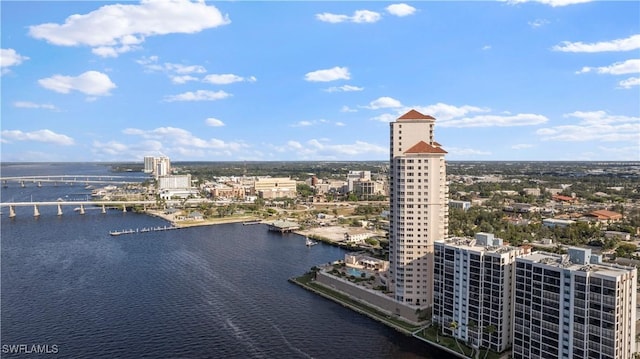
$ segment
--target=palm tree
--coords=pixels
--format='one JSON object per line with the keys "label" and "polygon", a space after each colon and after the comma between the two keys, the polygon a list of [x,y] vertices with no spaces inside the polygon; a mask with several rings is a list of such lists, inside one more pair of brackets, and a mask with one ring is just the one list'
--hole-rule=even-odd
{"label": "palm tree", "polygon": [[[491,342],[491,338],[492,334],[496,332],[497,329],[495,325],[491,324],[489,325],[488,325],[484,328],[484,332],[488,334],[489,336],[489,343],[492,343]],[[484,358],[482,359],[486,359],[487,355],[489,351],[490,344],[489,345],[485,352]]]}
{"label": "palm tree", "polygon": [[467,326],[469,330],[473,333],[473,338],[471,342],[471,346],[474,350],[475,354],[475,358],[478,359],[479,355],[479,349],[480,347],[478,341],[478,333],[477,331],[478,327],[477,323],[473,320],[469,320]]}
{"label": "palm tree", "polygon": [[464,354],[464,352],[458,340],[456,332],[459,326],[457,322],[454,320],[450,322],[449,327],[451,329],[452,333],[452,335],[457,345],[460,352],[460,353]]}

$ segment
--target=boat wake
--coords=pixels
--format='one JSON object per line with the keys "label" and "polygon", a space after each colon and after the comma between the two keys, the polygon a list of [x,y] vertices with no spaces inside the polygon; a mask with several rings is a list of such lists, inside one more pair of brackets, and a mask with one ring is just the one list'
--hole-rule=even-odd
{"label": "boat wake", "polygon": [[313,359],[313,357],[300,349],[292,345],[286,338],[282,332],[276,325],[272,325],[280,335],[283,340],[288,348],[306,358]]}

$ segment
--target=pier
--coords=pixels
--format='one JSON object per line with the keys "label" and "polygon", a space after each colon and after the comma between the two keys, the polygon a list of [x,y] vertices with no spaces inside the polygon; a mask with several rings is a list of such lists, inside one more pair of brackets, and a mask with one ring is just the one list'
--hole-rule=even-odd
{"label": "pier", "polygon": [[295,222],[285,221],[276,221],[268,225],[268,230],[282,233],[286,233],[294,231],[300,229],[300,225],[299,224]]}
{"label": "pier", "polygon": [[140,229],[140,228],[124,230],[126,229],[124,229],[120,231],[111,231],[108,233],[112,236],[116,236],[128,234],[144,233],[151,232],[174,230],[180,229],[182,227],[170,226],[163,226],[161,227],[147,227]]}

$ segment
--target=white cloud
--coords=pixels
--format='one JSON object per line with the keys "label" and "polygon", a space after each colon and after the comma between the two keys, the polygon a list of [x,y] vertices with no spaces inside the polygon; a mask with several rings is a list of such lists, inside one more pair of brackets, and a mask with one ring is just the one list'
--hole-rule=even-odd
{"label": "white cloud", "polygon": [[364,90],[364,88],[350,85],[345,85],[341,86],[336,86],[325,89],[324,91],[329,92],[347,92],[360,91]]}
{"label": "white cloud", "polygon": [[500,0],[512,4],[517,4],[531,2],[535,2],[547,5],[554,7],[558,7],[571,5],[585,3],[590,2],[595,0]]}
{"label": "white cloud", "polygon": [[371,158],[379,158],[381,154],[388,155],[388,147],[373,144],[362,141],[356,141],[351,144],[332,144],[328,141],[324,139],[311,139],[303,143],[293,140],[288,141],[286,145],[281,147],[275,147],[275,150],[282,153],[287,152],[292,152],[296,153],[298,159],[343,159],[346,157]]}
{"label": "white cloud", "polygon": [[454,127],[458,128],[475,127],[502,127],[523,126],[538,125],[548,122],[548,119],[544,115],[530,114],[518,114],[514,115],[482,115],[446,121],[437,122],[438,125],[442,127]]}
{"label": "white cloud", "polygon": [[19,54],[13,49],[0,49],[0,67],[3,74],[9,71],[8,68],[12,66],[16,66],[29,59],[29,57],[23,56]]}
{"label": "white cloud", "polygon": [[188,75],[183,75],[179,76],[170,76],[171,81],[176,84],[184,84],[191,81],[196,81],[199,79],[198,78]]}
{"label": "white cloud", "polygon": [[306,127],[311,126],[315,123],[314,122],[306,120],[301,120],[291,125],[291,127]]}
{"label": "white cloud", "polygon": [[53,110],[58,110],[56,106],[49,104],[40,104],[27,101],[16,101],[15,103],[14,101],[14,106],[20,108],[44,109]]}
{"label": "white cloud", "polygon": [[58,134],[48,129],[39,130],[30,132],[25,132],[18,130],[3,130],[1,133],[2,143],[9,143],[13,141],[30,141],[50,143],[58,145],[74,145],[74,140],[70,137],[62,134]]}
{"label": "white cloud", "polygon": [[344,105],[340,110],[340,112],[355,112],[359,111],[357,109],[353,109],[348,106]]}
{"label": "white cloud", "polygon": [[549,21],[545,19],[536,19],[532,21],[530,21],[528,22],[529,26],[533,28],[538,28],[543,26],[549,24]]}
{"label": "white cloud", "polygon": [[45,88],[57,92],[67,94],[73,90],[81,92],[88,95],[101,96],[109,95],[109,91],[117,87],[106,74],[96,71],[87,71],[76,77],[71,76],[55,75],[51,77],[38,80],[38,83]]}
{"label": "white cloud", "polygon": [[351,17],[347,15],[343,15],[328,13],[324,13],[320,14],[316,14],[316,18],[321,21],[325,22],[334,23],[346,22],[351,20]]}
{"label": "white cloud", "polygon": [[640,143],[640,117],[621,116],[611,115],[603,111],[595,111],[587,112],[578,111],[564,115],[565,118],[577,118],[579,121],[575,124],[554,126],[540,129],[535,132],[544,140],[550,141],[573,142],[593,141],[608,142],[619,142],[630,141],[636,144]]}
{"label": "white cloud", "polygon": [[252,82],[256,82],[256,78],[253,76],[247,77],[247,78],[232,74],[211,74],[206,76],[203,80],[203,82],[220,85],[229,84],[237,82],[245,82],[243,81]]}
{"label": "white cloud", "polygon": [[326,13],[316,14],[316,18],[321,21],[325,22],[334,23],[348,22],[359,23],[373,23],[378,21],[381,19],[381,15],[379,13],[367,10],[356,10],[352,16],[338,14]]}
{"label": "white cloud", "polygon": [[[424,114],[433,116],[439,122],[447,121],[455,118],[464,116],[469,113],[478,112],[489,112],[490,110],[486,108],[482,108],[468,105],[459,106],[450,105],[442,103],[437,103],[426,107],[420,106],[412,107],[417,111]],[[402,110],[404,114],[412,108],[407,108]]]}
{"label": "white cloud", "polygon": [[221,120],[214,118],[207,118],[206,121],[205,121],[208,126],[215,127],[220,127],[226,125]]}
{"label": "white cloud", "polygon": [[553,47],[552,49],[556,51],[567,52],[589,53],[604,52],[630,51],[633,50],[640,49],[640,33],[627,38],[601,42],[593,43],[573,42],[565,41],[560,44]]}
{"label": "white cloud", "polygon": [[305,127],[314,125],[323,124],[329,123],[329,121],[325,119],[321,119],[317,120],[311,120],[313,121],[303,120],[298,122],[290,126],[293,127]]}
{"label": "white cloud", "polygon": [[190,132],[181,128],[169,127],[161,127],[151,130],[145,130],[130,128],[123,130],[123,133],[127,135],[139,136],[146,140],[152,140],[157,141],[163,144],[162,150],[166,153],[171,153],[171,152],[183,154],[194,153],[199,153],[203,154],[208,152],[196,152],[199,150],[214,150],[237,151],[248,146],[240,142],[227,142],[216,138],[204,139],[195,136]]}
{"label": "white cloud", "polygon": [[98,9],[86,14],[77,14],[69,16],[63,24],[47,23],[29,27],[29,34],[36,39],[42,39],[52,44],[62,46],[87,46],[92,47],[95,54],[100,56],[113,57],[136,48],[140,44],[144,42],[146,37],[176,33],[191,34],[230,23],[228,17],[221,14],[218,9],[213,6],[207,6],[204,1],[175,0],[164,1],[144,0],[139,4],[133,5],[116,4],[103,6]]}
{"label": "white cloud", "polygon": [[198,90],[194,92],[186,92],[181,94],[169,96],[165,97],[165,101],[169,102],[180,101],[212,101],[224,99],[233,95],[221,90],[219,91]]}
{"label": "white cloud", "polygon": [[367,108],[372,109],[393,108],[401,107],[402,105],[399,101],[395,99],[390,97],[384,96],[370,102]]}
{"label": "white cloud", "polygon": [[386,113],[371,118],[371,120],[387,123],[395,121],[398,117],[398,115]]}
{"label": "white cloud", "polygon": [[597,67],[584,67],[576,73],[586,73],[594,71],[600,74],[608,74],[617,75],[635,73],[640,73],[640,59],[632,59],[622,62],[617,62],[609,66]]}
{"label": "white cloud", "polygon": [[178,74],[185,74],[202,73],[206,73],[206,69],[202,66],[198,65],[186,65],[171,63],[165,63],[164,66],[167,70]]}
{"label": "white cloud", "polygon": [[535,147],[531,144],[517,144],[512,146],[511,147],[511,148],[517,150],[530,148]]}
{"label": "white cloud", "polygon": [[620,87],[625,89],[629,89],[635,86],[640,86],[640,77],[630,77],[630,78],[620,81],[619,84]]}
{"label": "white cloud", "polygon": [[206,68],[200,65],[188,65],[173,63],[164,63],[162,64],[158,63],[159,57],[154,55],[149,57],[143,57],[135,61],[144,67],[146,71],[160,71],[170,73],[176,75],[202,74],[207,72]]}
{"label": "white cloud", "polygon": [[342,122],[336,122],[335,125],[339,127],[343,127],[347,125],[346,124]]}
{"label": "white cloud", "polygon": [[481,48],[484,52],[485,51],[489,50],[493,47],[491,45],[486,45]]}
{"label": "white cloud", "polygon": [[387,12],[393,15],[397,16],[402,17],[414,14],[416,10],[415,8],[411,6],[404,3],[399,3],[401,4],[393,4],[386,7]]}
{"label": "white cloud", "polygon": [[349,71],[347,67],[341,67],[337,66],[332,68],[313,71],[305,74],[305,80],[313,82],[326,82],[338,80],[350,80],[350,75]]}
{"label": "white cloud", "polygon": [[446,150],[449,154],[449,155],[456,156],[485,156],[493,154],[489,151],[485,151],[468,148],[447,147]]}

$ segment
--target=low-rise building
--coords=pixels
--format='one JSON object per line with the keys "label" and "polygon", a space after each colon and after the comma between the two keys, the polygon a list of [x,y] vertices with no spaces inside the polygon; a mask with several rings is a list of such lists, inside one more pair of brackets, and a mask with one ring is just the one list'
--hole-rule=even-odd
{"label": "low-rise building", "polygon": [[576,221],[567,219],[551,218],[546,218],[542,220],[542,224],[547,227],[551,228],[560,227],[560,228],[568,226],[572,224],[576,223]]}
{"label": "low-rise building", "polygon": [[471,206],[471,202],[467,201],[455,200],[450,200],[449,203],[449,208],[456,208],[461,209],[465,211],[469,209]]}
{"label": "low-rise building", "polygon": [[346,253],[344,259],[346,266],[351,267],[383,272],[387,270],[389,266],[389,262],[381,259],[375,258],[368,256],[363,252],[357,252],[355,253]]}

